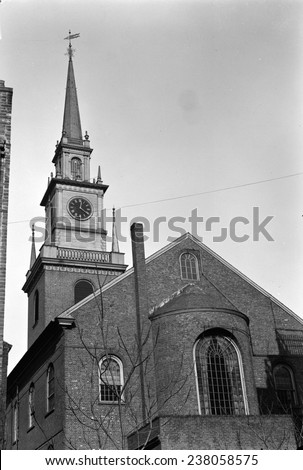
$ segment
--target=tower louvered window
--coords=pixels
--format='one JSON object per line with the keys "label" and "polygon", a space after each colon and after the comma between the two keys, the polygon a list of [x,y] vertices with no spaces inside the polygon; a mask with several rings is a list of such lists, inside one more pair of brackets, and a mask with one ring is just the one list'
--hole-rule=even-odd
{"label": "tower louvered window", "polygon": [[81,179],[82,177],[82,172],[81,167],[82,163],[80,159],[76,157],[75,157],[71,159],[71,173],[72,179]]}
{"label": "tower louvered window", "polygon": [[196,371],[198,386],[198,396],[201,414],[210,415],[240,415],[246,413],[245,399],[243,391],[242,378],[242,373],[239,361],[241,356],[235,344],[230,338],[219,335],[210,335],[200,339],[196,345],[195,353],[196,367]]}
{"label": "tower louvered window", "polygon": [[100,402],[118,402],[123,399],[122,395],[123,381],[123,370],[121,361],[117,357],[113,356],[109,356],[102,358],[99,364],[99,375],[100,397]]}
{"label": "tower louvered window", "polygon": [[198,280],[198,262],[196,256],[191,253],[183,253],[180,257],[180,262],[181,278],[184,280]]}

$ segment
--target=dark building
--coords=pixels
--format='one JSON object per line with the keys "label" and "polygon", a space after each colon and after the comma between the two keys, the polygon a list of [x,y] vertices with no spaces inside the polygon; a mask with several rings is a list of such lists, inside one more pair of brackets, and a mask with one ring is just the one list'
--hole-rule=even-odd
{"label": "dark building", "polygon": [[5,86],[5,82],[0,79],[0,395],[1,399],[0,408],[0,448],[3,448],[4,429],[6,402],[6,387],[7,365],[9,345],[3,341],[4,318],[5,306],[6,261],[7,235],[8,209],[9,185],[10,158],[11,140],[11,124],[12,102],[13,89]]}
{"label": "dark building", "polygon": [[303,353],[303,323],[301,319],[188,233],[145,260],[142,225],[134,224],[131,229],[133,267],[127,270],[114,236],[111,251],[106,251],[104,226],[102,218],[103,197],[108,187],[101,180],[100,171],[97,180],[90,182],[90,144],[88,135],[82,136],[72,60],[70,53],[62,137],[56,148],[53,160],[56,171],[41,202],[46,212],[47,232],[44,244],[37,258],[33,245],[30,266],[23,289],[28,295],[28,350],[8,377],[7,426],[7,449],[14,449],[248,449],[295,449],[302,445]]}

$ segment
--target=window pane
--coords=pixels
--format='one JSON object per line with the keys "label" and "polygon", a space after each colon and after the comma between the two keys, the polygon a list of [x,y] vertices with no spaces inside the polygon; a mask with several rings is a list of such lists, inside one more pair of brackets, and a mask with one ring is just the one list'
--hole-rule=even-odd
{"label": "window pane", "polygon": [[276,412],[279,413],[287,413],[291,412],[292,408],[296,403],[296,395],[292,373],[288,367],[280,365],[275,368],[274,373],[274,379],[276,392],[277,396],[278,406]]}
{"label": "window pane", "polygon": [[285,367],[279,367],[279,368],[275,375],[276,388],[282,390],[287,390],[292,389],[292,382],[289,370]]}
{"label": "window pane", "polygon": [[122,379],[121,381],[122,374],[121,367],[117,360],[113,358],[106,358],[101,361],[100,366],[100,400],[103,401],[117,402],[121,396],[122,388]]}
{"label": "window pane", "polygon": [[198,383],[200,405],[202,414],[221,415],[237,415],[245,413],[245,409],[240,370],[239,366],[237,353],[231,341],[224,337],[214,335],[200,339],[196,347],[196,367]]}
{"label": "window pane", "polygon": [[182,279],[191,280],[197,280],[198,278],[197,265],[197,259],[193,254],[189,253],[183,253],[181,256],[180,261],[181,275]]}

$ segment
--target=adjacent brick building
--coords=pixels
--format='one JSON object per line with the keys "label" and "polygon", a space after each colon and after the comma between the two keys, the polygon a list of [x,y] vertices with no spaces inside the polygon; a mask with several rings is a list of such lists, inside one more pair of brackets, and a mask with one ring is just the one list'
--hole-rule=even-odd
{"label": "adjacent brick building", "polygon": [[13,92],[12,88],[6,87],[4,81],[0,79],[0,395],[1,399],[0,408],[0,449],[3,445],[4,430],[5,406],[6,386],[7,364],[9,345],[3,342],[4,315],[5,307],[5,292],[6,270],[7,225],[8,219],[9,174],[10,166],[11,131],[12,98]]}
{"label": "adjacent brick building", "polygon": [[105,231],[102,217],[103,197],[107,187],[101,180],[100,171],[96,181],[88,181],[91,150],[88,135],[82,136],[71,51],[70,53],[62,137],[56,148],[54,160],[56,174],[51,180],[41,203],[45,208],[48,228],[44,244],[37,258],[33,244],[30,266],[24,287],[29,299],[28,310],[28,350],[8,377],[7,426],[7,449],[141,449],[295,449],[302,446],[303,352],[303,324],[302,320],[188,233],[145,259],[142,224],[134,224],[131,228],[133,267],[127,270],[115,239],[109,252],[105,251]]}

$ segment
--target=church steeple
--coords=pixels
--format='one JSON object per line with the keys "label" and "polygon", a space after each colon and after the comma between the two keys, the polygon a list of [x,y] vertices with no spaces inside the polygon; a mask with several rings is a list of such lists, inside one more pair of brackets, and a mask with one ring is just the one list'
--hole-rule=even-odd
{"label": "church steeple", "polygon": [[64,112],[63,124],[62,131],[62,135],[67,138],[69,142],[82,142],[82,133],[80,117],[78,102],[76,85],[73,66],[72,55],[71,42],[70,42],[68,51],[69,59],[67,78],[65,101]]}
{"label": "church steeple", "polygon": [[[75,292],[79,281],[85,281],[95,288],[125,271],[124,254],[119,252],[118,242],[114,227],[112,251],[106,251],[106,235],[103,198],[108,186],[102,183],[100,166],[97,179],[90,180],[90,163],[92,150],[88,133],[82,134],[76,86],[73,65],[73,51],[71,47],[71,39],[80,36],[70,34],[67,38],[69,42],[68,53],[69,57],[68,66],[62,137],[57,143],[53,161],[56,170],[49,180],[41,205],[45,207],[45,239],[37,257],[36,256],[33,232],[30,266],[23,289],[29,296],[28,344],[31,345],[51,320],[75,302],[76,296]],[[39,323],[36,322],[35,309],[37,296],[39,296]]]}
{"label": "church steeple", "polygon": [[69,31],[69,35],[64,39],[69,39],[68,54],[69,58],[66,87],[62,134],[61,140],[57,145],[53,162],[56,168],[56,178],[69,179],[80,181],[90,181],[90,157],[91,151],[89,137],[87,132],[83,139],[81,124],[77,93],[73,62],[73,52],[71,40],[81,36],[78,34],[72,34]]}

